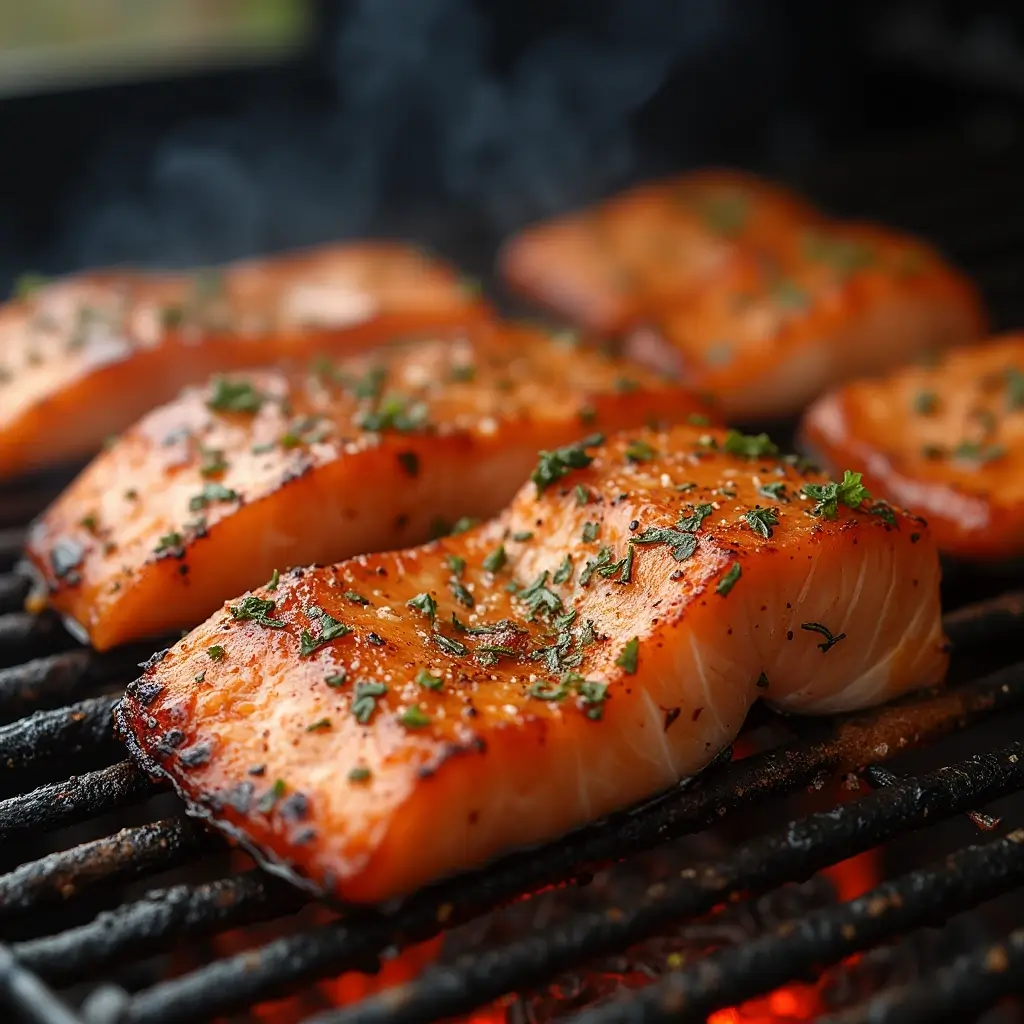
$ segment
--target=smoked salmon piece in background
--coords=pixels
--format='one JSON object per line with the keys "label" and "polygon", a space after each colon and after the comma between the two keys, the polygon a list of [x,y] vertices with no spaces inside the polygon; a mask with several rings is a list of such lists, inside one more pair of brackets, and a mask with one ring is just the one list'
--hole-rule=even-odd
{"label": "smoked salmon piece in background", "polygon": [[49,282],[24,281],[20,296],[0,307],[0,479],[88,456],[143,413],[174,396],[183,385],[205,379],[211,372],[274,364],[283,358],[352,352],[394,337],[470,325],[490,318],[490,309],[454,268],[408,245],[387,242],[354,242],[263,258],[192,272],[146,273],[117,270],[89,272]]}
{"label": "smoked salmon piece in background", "polygon": [[239,840],[263,862],[345,902],[388,900],[516,847],[547,839],[653,794],[700,770],[736,736],[755,699],[794,713],[823,714],[864,707],[943,680],[947,662],[939,605],[939,559],[934,539],[924,522],[868,495],[856,473],[829,479],[779,455],[766,436],[679,425],[664,431],[634,429],[544,452],[507,510],[490,522],[417,548],[359,556],[329,567],[294,570],[228,603],[147,667],[116,709],[118,728],[139,764],[172,783],[194,812]]}
{"label": "smoked salmon piece in background", "polygon": [[483,325],[460,340],[409,343],[299,369],[267,369],[219,376],[150,413],[95,459],[29,529],[26,553],[45,583],[50,603],[80,637],[99,649],[196,625],[231,595],[265,581],[276,567],[338,560],[360,553],[421,543],[466,517],[483,518],[499,511],[528,476],[539,448],[555,448],[593,432],[653,422],[708,421],[706,406],[683,387],[649,371],[535,328]]}
{"label": "smoked salmon piece in background", "polygon": [[961,559],[995,563],[1024,556],[1024,334],[1015,333],[944,355],[941,359],[899,369],[884,377],[855,381],[821,398],[806,412],[801,429],[804,446],[829,466],[849,466],[862,471],[874,491],[925,516],[941,551]]}

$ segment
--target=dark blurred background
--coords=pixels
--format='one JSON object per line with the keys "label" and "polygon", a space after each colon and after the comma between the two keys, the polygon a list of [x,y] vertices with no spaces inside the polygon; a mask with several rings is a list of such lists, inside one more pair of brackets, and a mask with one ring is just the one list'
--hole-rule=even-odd
{"label": "dark blurred background", "polygon": [[[900,220],[900,198],[935,176],[957,176],[956,160],[1015,151],[1024,91],[1024,11],[1015,3],[870,2],[834,5],[816,0],[348,0],[33,0],[0,16],[0,289],[25,268],[54,273],[106,263],[195,264],[349,235],[412,234],[452,255],[481,259],[496,238],[525,221],[582,203],[640,176],[710,162],[738,164],[780,176],[851,212]],[[890,164],[899,186],[886,202],[860,181]]]}

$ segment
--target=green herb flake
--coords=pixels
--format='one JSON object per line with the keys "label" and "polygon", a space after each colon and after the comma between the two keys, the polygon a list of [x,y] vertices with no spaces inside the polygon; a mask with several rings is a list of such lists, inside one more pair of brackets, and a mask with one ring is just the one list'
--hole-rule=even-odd
{"label": "green herb flake", "polygon": [[270,591],[275,591],[278,586],[280,578],[279,570],[275,568],[272,572],[270,579],[264,588]]}
{"label": "green herb flake", "polygon": [[512,540],[518,543],[525,543],[532,539],[534,535],[532,531],[517,531],[512,534]]}
{"label": "green herb flake", "polygon": [[449,378],[452,382],[469,382],[473,381],[476,375],[476,366],[472,364],[459,364],[451,367]]}
{"label": "green herb flake", "polygon": [[603,715],[604,705],[607,698],[608,684],[603,682],[583,679],[577,685],[580,703],[584,706],[587,719],[600,720]]}
{"label": "green herb flake", "polygon": [[461,642],[437,632],[431,633],[431,640],[443,651],[447,654],[454,657],[462,657],[469,654],[469,649]]}
{"label": "green herb flake", "polygon": [[451,528],[449,532],[452,536],[458,535],[464,533],[478,525],[481,521],[477,518],[464,516],[459,518]]}
{"label": "green herb flake", "polygon": [[48,283],[49,278],[36,272],[24,272],[15,279],[12,291],[12,297],[19,300],[26,300]]}
{"label": "green herb flake", "polygon": [[939,397],[935,392],[927,391],[919,391],[914,395],[913,404],[914,411],[918,414],[928,416],[933,414],[938,410],[939,402]]}
{"label": "green herb flake", "polygon": [[398,453],[396,457],[399,464],[405,473],[409,476],[414,478],[419,475],[420,463],[420,459],[416,452],[410,451],[404,451]]}
{"label": "green herb flake", "polygon": [[729,430],[726,435],[723,446],[727,453],[749,459],[754,459],[777,455],[779,451],[778,446],[773,443],[767,434],[747,435],[735,430]]}
{"label": "green herb flake", "polygon": [[559,596],[547,587],[547,583],[550,573],[545,569],[531,584],[520,591],[518,595],[519,599],[525,603],[531,612],[530,618],[533,619],[540,615],[547,617],[558,614],[562,611],[562,602]]}
{"label": "green herb flake", "polygon": [[331,730],[331,718],[324,717],[306,726],[306,732],[314,732]]}
{"label": "green herb flake", "polygon": [[89,514],[79,519],[79,526],[90,533],[95,533],[98,526],[98,520],[96,514]]}
{"label": "green herb flake", "polygon": [[200,493],[191,497],[189,501],[189,510],[193,512],[200,511],[215,502],[229,502],[239,500],[240,496],[237,492],[217,482],[209,482],[204,484]]}
{"label": "green herb flake", "polygon": [[343,592],[344,598],[350,602],[357,605],[367,606],[370,605],[370,601],[354,590],[347,590]]}
{"label": "green herb flake", "polygon": [[260,410],[265,399],[263,395],[255,389],[251,382],[243,380],[233,380],[219,375],[212,381],[212,391],[207,401],[207,406],[216,411],[254,414]]}
{"label": "green herb flake", "polygon": [[1008,450],[1002,445],[984,445],[979,442],[964,440],[952,452],[953,457],[960,461],[969,462],[981,467],[1006,456]]}
{"label": "green herb flake", "polygon": [[319,618],[321,629],[320,636],[314,636],[306,629],[302,630],[300,636],[300,657],[307,657],[321,647],[330,642],[353,632],[352,628],[336,620],[329,613],[319,610],[315,610],[315,615],[311,609],[311,616]]}
{"label": "green herb flake", "polygon": [[206,671],[204,670],[194,676],[194,681],[199,684],[203,683],[205,680]]}
{"label": "green herb flake", "polygon": [[426,425],[428,421],[429,411],[423,402],[412,402],[400,395],[392,395],[383,398],[375,410],[363,412],[356,419],[357,425],[362,429],[372,432],[382,432],[390,430],[405,433],[412,432]]}
{"label": "green herb flake", "polygon": [[386,694],[388,690],[386,684],[370,681],[356,682],[354,690],[351,707],[351,712],[359,724],[365,725],[370,722],[377,708],[378,698]]}
{"label": "green herb flake", "polygon": [[565,583],[571,580],[573,572],[573,563],[570,555],[566,554],[552,577],[552,583],[559,584]]}
{"label": "green herb flake", "polygon": [[786,492],[787,486],[786,481],[781,480],[763,484],[758,487],[758,493],[762,496],[767,497],[788,504],[790,500]]}
{"label": "green herb flake", "polygon": [[536,484],[538,496],[549,486],[561,479],[574,469],[587,468],[594,460],[584,449],[596,446],[603,442],[603,435],[592,435],[577,443],[561,447],[552,451],[540,451],[538,465],[529,478]]}
{"label": "green herb flake", "polygon": [[697,413],[692,413],[687,416],[687,423],[694,426],[710,426],[710,417],[705,414]]}
{"label": "green herb flake", "polygon": [[475,600],[473,596],[458,578],[452,577],[449,581],[449,587],[455,600],[464,606],[472,609],[475,605]]}
{"label": "green herb flake", "polygon": [[846,633],[841,633],[837,635],[833,635],[827,627],[817,622],[807,622],[800,625],[802,630],[815,632],[825,637],[825,641],[816,645],[821,649],[823,653],[827,653],[833,646],[846,637]]}
{"label": "green herb flake", "polygon": [[229,611],[233,619],[237,621],[251,620],[262,626],[270,628],[285,628],[284,620],[269,618],[269,613],[275,609],[275,601],[261,599],[253,595],[249,595],[241,600],[238,605],[229,606]]}
{"label": "green herb flake", "polygon": [[1005,372],[1005,376],[1007,391],[1007,405],[1009,409],[1024,409],[1024,371],[1014,367],[1008,367]]}
{"label": "green herb flake", "polygon": [[325,676],[324,681],[330,688],[338,688],[344,685],[347,680],[347,672],[342,670]]}
{"label": "green herb flake", "polygon": [[154,554],[159,555],[171,554],[182,550],[183,538],[181,533],[174,531],[159,537],[157,546],[154,550]]}
{"label": "green herb flake", "polygon": [[588,543],[595,541],[599,537],[601,527],[599,522],[589,521],[584,524],[582,532],[582,538],[583,542]]}
{"label": "green herb flake", "polygon": [[714,510],[711,504],[703,503],[690,507],[688,516],[681,511],[676,526],[678,530],[689,532],[697,532],[701,529],[704,519],[711,515]]}
{"label": "green herb flake", "polygon": [[742,568],[740,562],[734,562],[728,571],[719,581],[716,587],[716,592],[724,597],[732,590],[736,583],[740,579],[742,572]]}
{"label": "green herb flake", "polygon": [[615,664],[624,670],[627,674],[632,675],[636,674],[638,664],[639,642],[639,637],[634,637],[628,641],[616,659]]}
{"label": "green herb flake", "polygon": [[778,525],[778,516],[775,509],[757,507],[744,513],[743,518],[751,529],[766,539],[771,538],[774,526]]}
{"label": "green herb flake", "polygon": [[499,545],[484,558],[482,565],[485,571],[495,573],[499,571],[506,565],[507,557],[504,545]]}
{"label": "green herb flake", "polygon": [[436,617],[437,609],[437,602],[428,592],[422,592],[407,601],[407,606],[419,611],[432,620]]}
{"label": "green herb flake", "polygon": [[737,191],[724,191],[706,198],[697,204],[697,210],[706,228],[715,234],[729,238],[735,238],[743,232],[747,224],[750,213],[750,205],[747,195]]}
{"label": "green herb flake", "polygon": [[831,481],[825,485],[807,484],[803,486],[802,493],[816,501],[810,514],[828,519],[836,519],[838,512],[838,506],[841,504],[853,510],[859,509],[863,501],[872,499],[870,493],[862,484],[862,474],[845,470],[842,482],[838,483]]}
{"label": "green herb flake", "polygon": [[286,791],[286,783],[281,779],[276,779],[272,786],[260,800],[257,805],[257,810],[266,815],[270,814],[278,800],[282,798]]}
{"label": "green herb flake", "polygon": [[398,718],[399,723],[404,727],[408,729],[419,729],[428,726],[432,720],[419,706],[414,704],[409,706],[405,710]]}
{"label": "green herb flake", "polygon": [[581,484],[577,484],[574,489],[574,493],[577,507],[582,507],[588,504],[590,499],[590,492]]}
{"label": "green herb flake", "polygon": [[624,394],[632,393],[638,390],[640,385],[635,379],[623,376],[619,376],[614,383],[614,389],[617,393]]}
{"label": "green herb flake", "polygon": [[697,541],[692,532],[684,530],[671,528],[655,528],[651,527],[644,530],[632,538],[631,543],[640,545],[657,544],[663,544],[669,547],[673,558],[678,562],[683,561],[692,556],[696,549]]}
{"label": "green herb flake", "polygon": [[362,766],[356,766],[349,771],[347,777],[350,782],[355,783],[363,783],[369,780],[372,776],[372,772],[368,767]]}
{"label": "green herb flake", "polygon": [[625,458],[632,463],[646,462],[656,457],[657,451],[645,440],[639,439],[629,443],[624,452]]}
{"label": "green herb flake", "polygon": [[207,653],[211,660],[218,662],[224,659],[226,655],[226,651],[224,647],[220,645],[213,645],[207,648]]}
{"label": "green herb flake", "polygon": [[416,684],[423,688],[434,691],[440,691],[443,686],[443,679],[435,675],[427,669],[420,668],[415,678]]}
{"label": "green herb flake", "polygon": [[451,572],[456,576],[461,576],[466,568],[466,560],[461,556],[449,553],[446,557],[446,562]]}

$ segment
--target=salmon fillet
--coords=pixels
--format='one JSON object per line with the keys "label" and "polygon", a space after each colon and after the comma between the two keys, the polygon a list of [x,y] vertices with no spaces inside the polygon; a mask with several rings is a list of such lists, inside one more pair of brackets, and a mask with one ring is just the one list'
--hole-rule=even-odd
{"label": "salmon fillet", "polygon": [[643,319],[652,310],[694,292],[747,246],[765,244],[798,223],[813,222],[820,218],[812,206],[789,192],[754,177],[732,171],[704,171],[640,186],[589,208],[526,229],[506,243],[499,257],[500,271],[509,285],[524,296],[561,314],[582,327],[604,335],[617,334]]}
{"label": "salmon fillet", "polygon": [[1024,334],[1017,333],[946,355],[940,360],[901,369],[882,379],[856,381],[820,399],[807,413],[802,424],[803,443],[830,465],[860,469],[880,493],[927,516],[940,550],[965,559],[994,562],[1024,555]]}
{"label": "salmon fillet", "polygon": [[689,384],[719,396],[725,415],[744,420],[779,418],[796,414],[826,389],[852,377],[883,370],[921,355],[973,340],[984,333],[984,317],[974,287],[929,248],[905,236],[864,225],[834,223],[795,230],[780,238],[772,253],[752,251],[723,269],[704,289],[671,307],[652,313],[647,324],[631,333],[625,350],[628,355],[680,377]]}
{"label": "salmon fillet", "polygon": [[596,429],[611,430],[652,420],[671,424],[695,414],[706,423],[703,404],[676,383],[531,328],[484,327],[460,340],[401,345],[304,370],[265,370],[215,379],[152,412],[94,460],[30,529],[26,553],[45,581],[52,605],[81,637],[99,649],[196,625],[230,595],[263,582],[276,567],[338,560],[358,553],[421,543],[463,517],[484,517],[498,512],[528,475],[539,448],[554,448]]}
{"label": "salmon fillet", "polygon": [[123,271],[93,272],[24,288],[20,297],[0,307],[0,479],[94,453],[104,441],[188,383],[206,378],[213,371],[273,363],[288,355],[351,351],[390,337],[476,323],[488,317],[488,308],[449,266],[404,244],[368,242],[331,246],[189,273],[146,274]]}
{"label": "salmon fillet", "polygon": [[735,737],[751,704],[760,697],[787,711],[820,714],[862,707],[942,680],[947,662],[940,618],[938,553],[924,522],[867,497],[855,474],[833,482],[776,456],[766,438],[678,425],[669,431],[633,430],[539,458],[532,477],[501,516],[475,529],[410,550],[364,555],[328,568],[298,569],[226,606],[148,666],[117,708],[118,727],[140,765],[172,782],[194,812],[242,842],[266,864],[344,901],[385,900],[514,848],[550,838],[694,775]]}

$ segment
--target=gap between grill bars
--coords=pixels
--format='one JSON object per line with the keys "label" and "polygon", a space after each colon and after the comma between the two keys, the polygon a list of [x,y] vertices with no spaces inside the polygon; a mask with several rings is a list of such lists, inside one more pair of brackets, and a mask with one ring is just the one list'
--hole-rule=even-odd
{"label": "gap between grill bars", "polygon": [[[370,968],[383,950],[425,938],[541,886],[585,874],[599,865],[704,827],[746,808],[947,733],[1024,703],[1023,664],[1007,666],[976,682],[914,697],[837,722],[802,722],[806,734],[786,746],[712,769],[699,782],[535,851],[514,855],[481,872],[425,890],[391,913],[367,913],[281,939],[130,996],[108,988],[95,994],[83,1011],[89,1021],[189,1021],[242,1008],[343,970]],[[459,968],[428,972],[421,980],[392,993],[386,1003],[370,1001],[343,1013],[341,1019],[402,1021],[473,1008],[506,991],[528,987],[594,955],[627,944],[669,920],[705,912],[732,893],[761,890],[795,879],[916,826],[977,806],[1024,785],[1024,770],[1016,746],[1003,751],[1004,761],[983,755],[920,780],[903,780],[826,814],[815,815],[738,849],[732,860],[699,868],[621,916],[579,917],[558,935],[525,940]],[[21,976],[15,966],[35,972],[33,983],[69,984],[93,977],[123,959],[170,950],[176,943],[295,910],[304,899],[282,883],[254,872],[205,884],[170,886],[58,934],[13,944],[9,971],[0,970],[0,987],[10,1000]],[[192,822],[174,819],[130,829],[18,867],[0,879],[0,922],[63,904],[70,886],[76,896],[192,861],[218,844]],[[8,839],[29,831],[48,830],[146,799],[156,788],[125,762],[0,802],[0,825]],[[946,626],[960,654],[973,657],[999,638],[1016,635],[1024,618],[1024,598],[1015,593],[947,616]],[[20,767],[32,762],[34,740],[41,755],[52,753],[63,729],[74,728],[67,709],[40,712],[0,731]],[[110,698],[87,698],[84,721],[108,707]]]}

